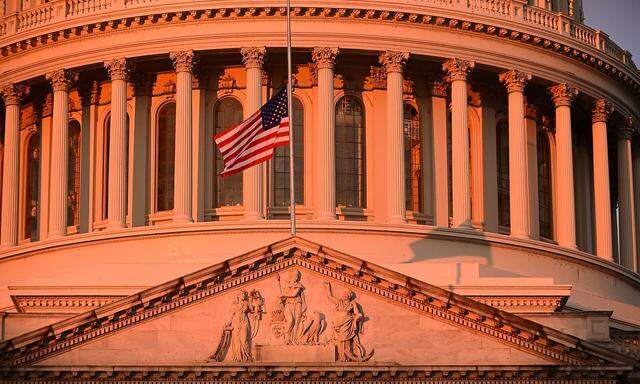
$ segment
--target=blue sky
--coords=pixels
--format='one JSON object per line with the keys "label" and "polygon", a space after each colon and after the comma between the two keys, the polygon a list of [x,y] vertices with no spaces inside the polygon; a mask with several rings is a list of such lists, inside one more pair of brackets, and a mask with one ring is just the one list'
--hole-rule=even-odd
{"label": "blue sky", "polygon": [[589,26],[604,31],[619,45],[633,54],[633,59],[636,65],[640,66],[640,0],[583,0],[585,17],[585,23]]}

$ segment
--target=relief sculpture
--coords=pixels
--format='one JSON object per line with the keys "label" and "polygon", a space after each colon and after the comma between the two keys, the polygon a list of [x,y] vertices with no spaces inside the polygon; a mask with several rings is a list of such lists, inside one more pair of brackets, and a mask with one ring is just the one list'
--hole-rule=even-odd
{"label": "relief sculpture", "polygon": [[334,316],[332,324],[333,335],[331,339],[336,348],[337,356],[339,361],[350,362],[361,362],[368,361],[374,354],[373,350],[367,354],[365,349],[360,340],[360,336],[363,332],[363,314],[355,300],[355,293],[349,290],[345,292],[339,297],[334,296],[330,282],[325,282],[324,285],[328,299],[334,304]]}
{"label": "relief sculpture", "polygon": [[259,291],[253,290],[250,294],[245,291],[238,292],[230,307],[231,317],[230,321],[225,325],[217,348],[214,354],[208,359],[219,362],[224,361],[230,350],[230,360],[236,362],[246,362],[253,361],[252,350],[252,341],[258,333],[259,327],[263,312],[264,300]]}

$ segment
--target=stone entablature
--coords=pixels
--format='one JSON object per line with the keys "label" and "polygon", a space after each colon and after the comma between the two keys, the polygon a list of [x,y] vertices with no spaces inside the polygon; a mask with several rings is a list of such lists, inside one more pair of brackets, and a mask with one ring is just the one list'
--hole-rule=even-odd
{"label": "stone entablature", "polygon": [[[492,1],[484,0],[480,2],[453,4],[431,1],[427,4],[423,1],[413,0],[409,6],[401,10],[388,8],[388,3],[379,4],[375,1],[370,1],[367,8],[322,8],[311,6],[294,8],[295,17],[345,18],[433,26],[491,35],[535,46],[559,53],[592,66],[627,85],[635,92],[640,92],[640,80],[630,54],[616,45],[603,32],[594,30],[572,20],[568,17],[534,6],[528,6],[513,0]],[[66,0],[58,0],[19,13],[6,16],[0,23],[0,40],[1,52],[4,57],[44,45],[103,32],[171,23],[180,23],[211,19],[258,17],[282,17],[286,12],[284,8],[268,6],[215,8],[211,9],[197,9],[190,3],[171,12],[154,13],[153,9],[164,4],[160,1],[152,4],[135,1],[120,3],[77,3],[67,4]],[[496,24],[486,24],[486,17],[495,18]],[[114,18],[108,19],[109,13],[113,13]],[[83,21],[79,24],[73,21],[77,19]],[[532,28],[540,33],[530,33]],[[131,15],[122,15],[123,10]]]}

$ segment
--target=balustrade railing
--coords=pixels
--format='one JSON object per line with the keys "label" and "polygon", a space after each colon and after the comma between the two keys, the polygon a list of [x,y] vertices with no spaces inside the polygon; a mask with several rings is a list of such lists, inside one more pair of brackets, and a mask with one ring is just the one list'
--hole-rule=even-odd
{"label": "balustrade railing", "polygon": [[[430,8],[438,8],[487,16],[507,21],[519,23],[568,37],[602,52],[629,67],[636,69],[630,54],[611,41],[607,35],[575,21],[569,17],[539,7],[526,5],[521,0],[405,0],[404,5],[420,5]],[[40,6],[17,13],[4,15],[0,14],[0,38],[75,18],[95,14],[102,16],[105,12],[127,9],[141,9],[159,4],[177,6],[182,3],[192,5],[194,0],[53,0]],[[5,4],[6,0],[0,0],[0,3]]]}

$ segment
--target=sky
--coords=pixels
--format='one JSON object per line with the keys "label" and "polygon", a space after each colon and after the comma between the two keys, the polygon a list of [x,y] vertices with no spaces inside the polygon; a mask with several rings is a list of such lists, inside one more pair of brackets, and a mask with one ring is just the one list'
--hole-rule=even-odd
{"label": "sky", "polygon": [[583,0],[584,11],[586,20],[585,24],[595,29],[600,29],[609,35],[611,39],[615,42],[622,48],[627,50],[632,53],[634,62],[640,67],[640,0]]}

